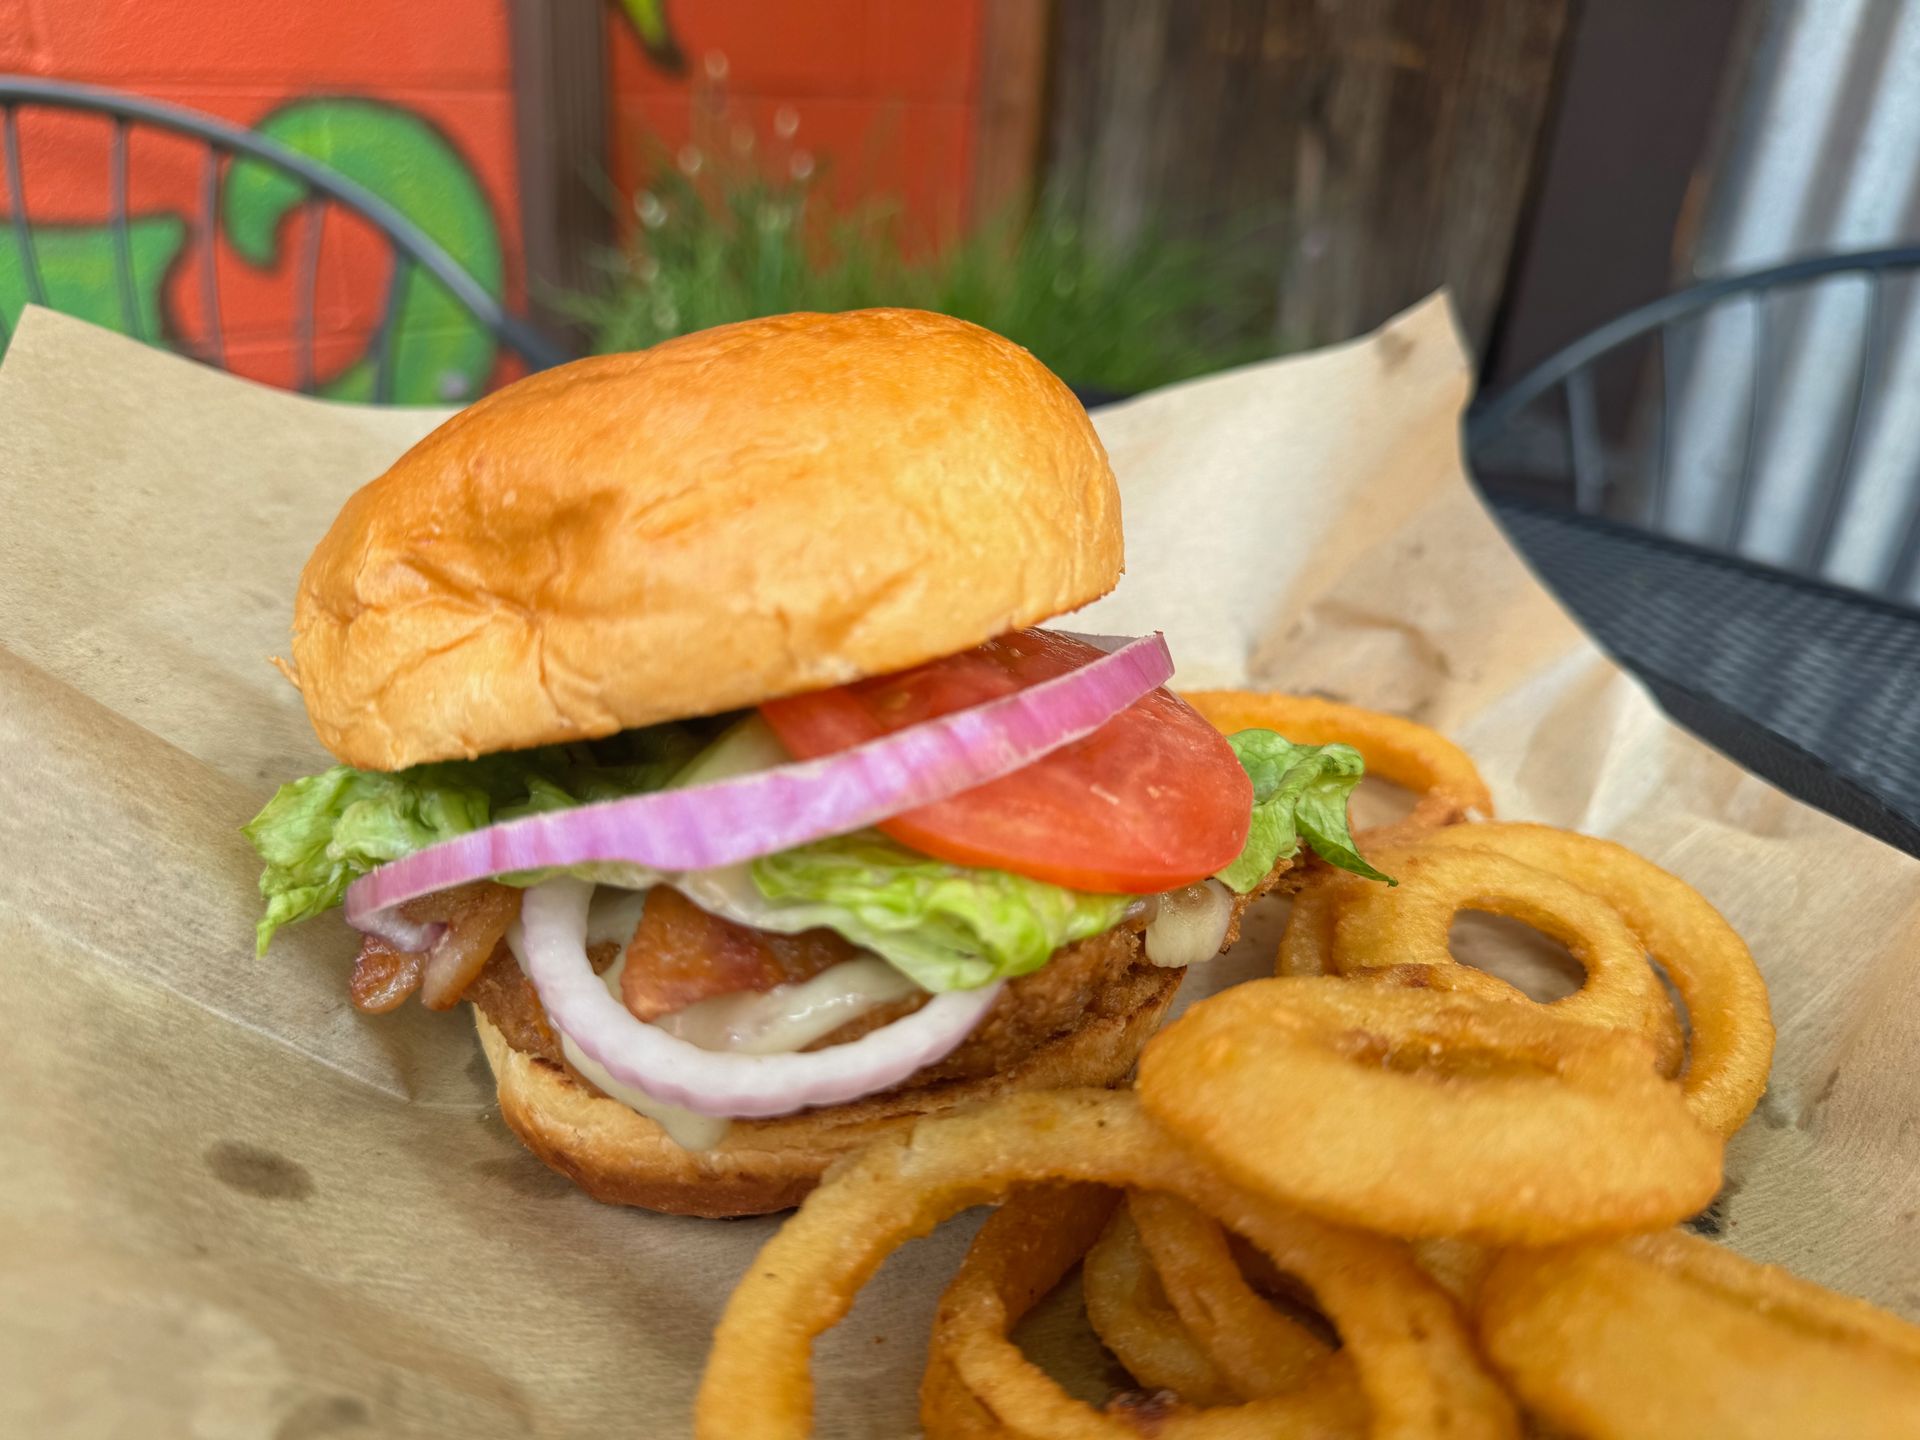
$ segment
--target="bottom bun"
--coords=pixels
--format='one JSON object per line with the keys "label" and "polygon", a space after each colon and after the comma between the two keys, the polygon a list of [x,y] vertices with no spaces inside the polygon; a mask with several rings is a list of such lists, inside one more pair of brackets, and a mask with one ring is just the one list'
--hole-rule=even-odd
{"label": "bottom bun", "polygon": [[473,1016],[496,1081],[502,1117],[533,1154],[601,1202],[714,1218],[766,1213],[794,1207],[837,1159],[922,1117],[1013,1091],[1116,1085],[1128,1076],[1142,1047],[1157,1028],[1185,973],[1179,969],[1154,970],[1143,1002],[1121,1015],[1100,1016],[1039,1046],[1013,1067],[983,1078],[891,1090],[864,1100],[777,1118],[734,1122],[718,1147],[703,1151],[683,1151],[652,1121],[580,1084],[554,1063],[514,1049],[477,1008]]}

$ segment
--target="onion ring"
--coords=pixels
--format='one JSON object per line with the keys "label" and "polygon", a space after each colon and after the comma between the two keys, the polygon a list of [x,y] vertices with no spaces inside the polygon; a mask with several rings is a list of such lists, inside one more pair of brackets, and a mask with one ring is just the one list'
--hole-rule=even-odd
{"label": "onion ring", "polygon": [[[1118,1210],[1118,1192],[1097,1185],[1027,1187],[1014,1192],[983,1225],[968,1251],[963,1267],[972,1285],[990,1290],[1011,1320],[1023,1315],[1049,1292],[1092,1245]],[[926,1440],[1008,1440],[1019,1433],[1005,1426],[966,1386],[937,1346],[931,1348],[921,1387],[921,1418]]]}
{"label": "onion ring", "polygon": [[1294,893],[1276,959],[1276,974],[1283,976],[1318,976],[1336,974],[1333,957],[1338,911],[1348,892],[1347,880],[1360,883],[1357,877],[1331,869],[1315,873]]}
{"label": "onion ring", "polygon": [[1709,1203],[1721,1180],[1721,1140],[1696,1123],[1679,1088],[1655,1073],[1651,1047],[1634,1035],[1562,1021],[1538,1007],[1323,977],[1253,980],[1199,1002],[1148,1043],[1136,1084],[1143,1107],[1170,1132],[1241,1185],[1331,1220],[1407,1237],[1456,1236],[1493,1243],[1544,1244],[1673,1224]]}
{"label": "onion ring", "polygon": [[1225,1377],[1201,1349],[1175,1313],[1129,1211],[1123,1205],[1115,1210],[1106,1228],[1085,1255],[1082,1266],[1083,1298],[1088,1320],[1101,1341],[1139,1385],[1149,1390],[1167,1390],[1194,1405],[1217,1406],[1245,1398]]}
{"label": "onion ring", "polygon": [[[1309,1284],[1341,1335],[1372,1412],[1372,1434],[1382,1440],[1516,1436],[1518,1424],[1510,1403],[1482,1369],[1453,1303],[1391,1242],[1287,1214],[1224,1182],[1167,1140],[1125,1092],[1060,1091],[1019,1094],[961,1114],[921,1121],[910,1136],[882,1141],[827,1179],[763,1248],[734,1292],[718,1326],[694,1411],[696,1440],[799,1440],[809,1432],[812,1391],[809,1356],[813,1339],[845,1315],[857,1290],[891,1250],[966,1206],[991,1200],[1018,1184],[1062,1180],[1169,1190],[1201,1205]],[[1023,1361],[999,1377],[1019,1391],[1019,1430],[1030,1437],[1076,1433],[1048,1429],[1058,1419],[1088,1434],[1138,1436],[1086,1426],[1103,1421]],[[976,1362],[993,1345],[1012,1347],[988,1328],[950,1352],[954,1368],[978,1397]],[[1284,1403],[1261,1400],[1222,1415]],[[1272,1436],[1271,1424],[1240,1434]]]}
{"label": "onion ring", "polygon": [[930,1356],[919,1390],[923,1440],[1020,1440],[1017,1433],[1004,1426],[967,1388],[943,1357]]}
{"label": "onion ring", "polygon": [[561,878],[527,889],[522,900],[517,951],[552,1026],[618,1081],[636,1087],[652,1098],[706,1115],[754,1118],[788,1114],[809,1106],[836,1104],[887,1088],[954,1050],[993,1006],[1002,981],[973,990],[942,992],[913,1012],[845,1044],[817,1050],[758,1055],[708,1051],[637,1019],[609,990],[592,966],[585,950],[591,883]]}
{"label": "onion ring", "polygon": [[[1471,910],[1517,919],[1565,945],[1586,974],[1576,992],[1547,1004],[1550,1012],[1568,1021],[1641,1032],[1655,1047],[1662,1075],[1677,1075],[1685,1058],[1685,1043],[1667,994],[1638,940],[1612,905],[1572,882],[1501,853],[1467,848],[1438,850],[1418,848],[1374,853],[1373,860],[1401,882],[1394,889],[1364,885],[1340,889],[1329,960],[1334,973],[1347,974],[1399,964],[1453,965],[1449,931],[1460,911]],[[1528,1000],[1522,991],[1490,976],[1513,1000]]]}
{"label": "onion ring", "polygon": [[[931,1347],[932,1356],[948,1363],[989,1413],[1016,1417],[1017,1432],[1034,1440],[1129,1440],[1139,1433],[1134,1424],[1088,1410],[1017,1352],[1005,1333],[1020,1312],[1010,1312],[990,1286],[976,1283],[965,1266],[942,1300]],[[1161,1440],[1225,1440],[1305,1433],[1328,1438],[1368,1434],[1369,1410],[1344,1356],[1341,1363],[1296,1389],[1254,1371],[1244,1378],[1249,1388],[1261,1391],[1245,1403],[1198,1410],[1155,1396],[1151,1432]],[[1338,1269],[1348,1286],[1359,1286],[1390,1257],[1405,1264],[1397,1246],[1351,1233],[1344,1247],[1325,1238],[1338,1233],[1298,1215],[1271,1212],[1271,1218],[1305,1250],[1278,1250],[1290,1267],[1327,1283],[1326,1273]],[[1377,1289],[1368,1296],[1370,1305],[1383,1297]]]}
{"label": "onion ring", "polygon": [[1451,1237],[1431,1237],[1410,1242],[1410,1249],[1417,1264],[1467,1311],[1471,1312],[1483,1281],[1498,1253],[1485,1247]]}
{"label": "onion ring", "polygon": [[1701,1239],[1668,1231],[1608,1244],[1503,1254],[1484,1281],[1477,1318],[1487,1353],[1530,1409],[1566,1431],[1597,1440],[1650,1436],[1711,1436],[1731,1440],[1795,1440],[1816,1436],[1871,1440],[1920,1435],[1920,1330],[1860,1300],[1838,1296],[1775,1267],[1759,1265]]}
{"label": "onion ring", "polygon": [[1704,896],[1667,871],[1616,843],[1540,825],[1508,822],[1476,825],[1435,833],[1431,844],[1493,850],[1558,874],[1607,901],[1619,913],[1647,953],[1665,971],[1688,1008],[1689,1056],[1681,1081],[1698,1121],[1722,1136],[1730,1136],[1746,1121],[1765,1090],[1775,1038],[1767,991],[1747,945]]}
{"label": "onion ring", "polygon": [[1252,1399],[1312,1387],[1331,1390],[1334,1410],[1344,1405],[1356,1431],[1363,1426],[1366,1410],[1346,1359],[1315,1334],[1261,1297],[1247,1282],[1219,1224],[1189,1202],[1157,1191],[1129,1191],[1127,1205],[1167,1296],[1188,1335],[1240,1395]]}
{"label": "onion ring", "polygon": [[1347,743],[1361,754],[1368,772],[1417,793],[1415,808],[1407,817],[1376,832],[1375,839],[1408,837],[1461,821],[1474,812],[1489,817],[1495,813],[1490,793],[1471,757],[1436,731],[1409,719],[1317,697],[1245,691],[1181,691],[1180,696],[1225,734],[1253,727],[1269,729],[1298,744]]}

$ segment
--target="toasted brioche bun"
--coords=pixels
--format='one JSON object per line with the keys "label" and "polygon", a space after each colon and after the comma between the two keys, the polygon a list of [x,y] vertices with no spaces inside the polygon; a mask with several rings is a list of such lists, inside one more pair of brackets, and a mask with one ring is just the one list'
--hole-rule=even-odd
{"label": "toasted brioche bun", "polygon": [[690,1153],[674,1144],[654,1122],[578,1083],[559,1065],[514,1049],[477,1008],[473,1016],[498,1089],[501,1112],[507,1124],[536,1156],[602,1202],[713,1218],[765,1213],[797,1205],[832,1163],[887,1133],[910,1126],[920,1117],[1013,1091],[1116,1085],[1126,1077],[1172,1001],[1185,971],[1156,970],[1142,1002],[1126,1012],[1094,1019],[1038,1047],[1019,1064],[983,1078],[896,1090],[851,1103],[768,1120],[736,1121],[716,1149]]}
{"label": "toasted brioche bun", "polygon": [[918,664],[1083,605],[1112,588],[1123,563],[1118,492],[1103,449],[1074,395],[1024,349],[964,321],[906,309],[793,315],[722,326],[637,353],[589,358],[520,380],[455,415],[349,500],[307,564],[296,592],[293,664],[317,736],[344,763],[376,770],[611,734],[626,728],[726,710]]}

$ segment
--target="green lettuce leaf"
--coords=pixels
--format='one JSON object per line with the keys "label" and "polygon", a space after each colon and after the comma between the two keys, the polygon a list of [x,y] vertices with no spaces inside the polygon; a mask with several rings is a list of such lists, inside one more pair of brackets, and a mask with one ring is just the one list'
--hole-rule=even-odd
{"label": "green lettuce leaf", "polygon": [[[495,821],[750,771],[785,758],[763,724],[735,724],[710,745],[713,727],[660,726],[585,745],[516,752],[383,774],[340,767],[284,785],[245,830],[266,865],[259,884],[267,906],[256,933],[262,953],[279,927],[339,905],[350,882],[381,864]],[[808,844],[740,867],[675,878],[620,864],[577,867],[580,878],[638,888],[666,879],[687,889],[707,908],[745,924],[787,932],[823,926],[884,957],[928,990],[970,988],[1037,969],[1060,947],[1109,929],[1123,918],[1131,897],[1083,893],[1000,871],[952,865],[923,856],[870,831]],[[1359,755],[1346,746],[1295,746],[1271,732],[1252,730],[1229,739],[1253,783],[1255,804],[1247,847],[1219,878],[1244,894],[1304,839],[1331,864],[1382,879],[1356,852],[1347,828],[1346,803],[1362,769]],[[533,884],[553,873],[543,871],[500,877],[506,884]]]}
{"label": "green lettuce leaf", "polygon": [[1216,877],[1240,894],[1252,890],[1282,857],[1293,855],[1303,837],[1316,854],[1333,865],[1370,879],[1392,882],[1358,855],[1349,830],[1347,812],[1349,799],[1365,768],[1360,754],[1340,743],[1317,746],[1297,745],[1270,731],[1250,728],[1228,738],[1253,784],[1255,800],[1248,840],[1240,856]]}
{"label": "green lettuce leaf", "polygon": [[[662,726],[623,733],[606,741],[499,754],[470,761],[435,763],[392,773],[366,772],[342,766],[283,785],[243,831],[265,864],[259,887],[267,906],[256,930],[257,951],[264,954],[278,927],[319,914],[340,903],[350,882],[381,864],[501,819],[663,788],[698,753],[705,737],[690,727]],[[539,877],[501,877],[511,883],[531,883]]]}
{"label": "green lettuce leaf", "polygon": [[765,897],[781,903],[782,929],[799,917],[788,907],[803,906],[809,924],[824,925],[884,957],[926,990],[968,989],[1039,969],[1058,948],[1109,929],[1121,920],[1134,897],[1084,893],[1001,871],[958,866],[919,855],[873,831],[811,843],[752,862],[752,880]]}

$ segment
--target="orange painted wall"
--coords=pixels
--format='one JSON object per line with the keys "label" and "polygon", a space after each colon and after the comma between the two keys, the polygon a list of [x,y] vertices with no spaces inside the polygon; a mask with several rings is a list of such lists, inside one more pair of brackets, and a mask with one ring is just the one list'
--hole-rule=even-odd
{"label": "orange painted wall", "polygon": [[[510,303],[519,302],[519,226],[505,6],[468,0],[30,0],[0,0],[0,70],[105,85],[176,103],[250,127],[288,100],[315,95],[368,96],[418,115],[442,133],[478,180],[498,225]],[[97,222],[107,215],[107,126],[101,121],[33,112],[22,117],[22,144],[29,213],[39,221]],[[280,385],[293,380],[294,245],[284,244],[281,264],[264,275],[216,241],[224,320],[235,370]],[[202,333],[200,298],[199,151],[181,141],[149,133],[136,135],[129,166],[131,210],[169,209],[186,215],[193,230],[165,293],[169,321],[189,343]],[[385,252],[363,228],[332,218],[322,246],[319,369],[327,374],[357,353],[377,316],[386,270]]]}
{"label": "orange painted wall", "polygon": [[[524,308],[506,0],[0,0],[0,70],[103,85],[185,106],[247,127],[304,97],[362,97],[426,121],[451,147],[478,185],[496,231],[509,306]],[[674,77],[649,60],[617,5],[607,4],[612,93],[610,170],[624,196],[640,184],[660,145],[677,151],[691,136],[695,78],[722,71],[731,111],[767,139],[783,112],[798,123],[789,146],[820,161],[838,198],[900,197],[910,238],[946,235],[965,222],[978,98],[982,0],[668,0],[666,15],[690,73]],[[186,238],[161,288],[161,320],[170,341],[191,351],[205,336],[201,261],[213,246],[230,368],[275,385],[295,381],[296,224],[283,224],[277,262],[249,264],[220,229],[201,224],[201,149],[166,135],[136,130],[129,166],[131,213],[180,217]],[[27,111],[21,124],[28,210],[37,224],[99,226],[108,218],[108,125],[100,119]],[[388,254],[371,231],[331,210],[321,249],[316,368],[324,380],[363,353],[384,294]]]}
{"label": "orange painted wall", "polygon": [[810,0],[803,4],[746,0],[670,0],[666,14],[689,69],[684,77],[669,76],[648,61],[631,28],[615,18],[610,28],[614,101],[611,172],[625,195],[644,181],[656,141],[676,150],[690,138],[696,81],[719,72],[730,110],[753,125],[761,142],[774,135],[775,115],[789,109],[799,124],[790,144],[826,161],[839,200],[873,196],[902,199],[909,234],[922,238],[951,233],[966,222],[980,87],[982,0]]}

